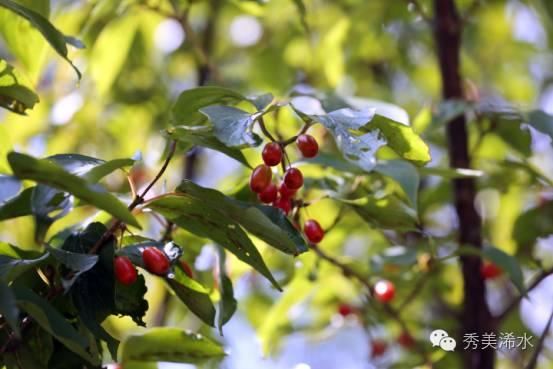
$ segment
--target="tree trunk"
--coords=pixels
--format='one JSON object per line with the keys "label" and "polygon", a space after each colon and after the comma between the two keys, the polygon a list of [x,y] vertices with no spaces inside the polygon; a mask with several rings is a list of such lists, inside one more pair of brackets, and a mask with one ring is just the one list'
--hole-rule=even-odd
{"label": "tree trunk", "polygon": [[[460,53],[462,33],[462,21],[459,16],[454,0],[434,0],[434,36],[442,81],[442,91],[443,99],[463,99],[462,79],[460,73]],[[462,318],[462,334],[475,333],[480,337],[485,333],[494,332],[491,315],[485,299],[486,291],[484,281],[480,274],[481,259],[473,256],[462,256],[460,259],[464,284],[464,296]],[[470,178],[460,178],[453,181],[456,212],[459,220],[459,229],[458,240],[460,245],[482,249],[481,224],[481,219],[474,206],[476,190],[474,180]],[[451,168],[470,168],[471,164],[468,149],[468,139],[465,116],[462,115],[450,122],[446,128],[450,162]],[[494,365],[495,353],[494,349],[478,350],[464,350],[462,342],[458,342],[457,350],[463,350],[466,369],[493,369]]]}

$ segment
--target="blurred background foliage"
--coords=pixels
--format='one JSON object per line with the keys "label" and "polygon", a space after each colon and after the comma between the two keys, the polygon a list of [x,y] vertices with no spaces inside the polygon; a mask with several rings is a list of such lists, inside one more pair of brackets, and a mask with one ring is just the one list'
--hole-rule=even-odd
{"label": "blurred background foliage", "polygon": [[[525,125],[526,113],[537,108],[553,114],[553,7],[549,0],[458,0],[460,9],[468,16],[462,47],[462,71],[468,103],[453,102],[440,103],[440,79],[430,27],[408,1],[365,0],[272,0],[268,1],[196,0],[53,1],[17,0],[49,18],[62,33],[80,38],[87,48],[69,48],[69,57],[83,74],[80,80],[72,69],[27,22],[0,8],[0,58],[13,65],[41,99],[23,116],[0,109],[0,172],[9,172],[5,154],[14,149],[40,157],[70,151],[108,160],[142,154],[142,161],[130,174],[141,185],[154,175],[165,150],[163,131],[171,125],[170,109],[180,91],[205,83],[230,87],[247,94],[269,92],[282,99],[296,86],[308,85],[339,96],[355,96],[392,102],[405,109],[415,130],[431,145],[431,168],[445,168],[448,164],[443,127],[450,118],[467,111],[474,168],[484,171],[478,179],[477,209],[484,219],[484,241],[518,257],[527,279],[538,269],[553,267],[553,227],[551,220],[553,169],[551,138]],[[413,367],[416,355],[396,344],[401,328],[369,308],[359,285],[311,252],[292,260],[258,243],[270,268],[286,288],[283,294],[275,292],[247,266],[230,257],[229,268],[239,302],[239,314],[229,324],[224,339],[232,350],[222,366],[230,368],[330,368]],[[320,247],[368,278],[385,277],[395,282],[400,297],[405,298],[420,279],[428,280],[404,313],[418,341],[426,345],[428,333],[435,327],[455,331],[457,324],[446,312],[457,308],[462,298],[461,272],[455,260],[444,261],[429,274],[425,260],[430,241],[443,257],[454,252],[456,221],[447,171],[421,169],[417,211],[431,239],[372,227],[352,212],[346,212]],[[167,179],[156,191],[177,186],[190,164],[195,182],[237,194],[249,175],[248,169],[214,151],[194,150],[192,162],[183,155],[172,163]],[[552,306],[553,280],[544,287],[502,326],[499,330],[540,334]],[[201,323],[173,299],[165,300],[164,290],[154,278],[148,278],[150,308],[146,320],[148,324],[166,324],[200,329]],[[185,247],[185,255],[206,286],[214,286],[215,247],[183,231],[175,232],[175,241]],[[31,217],[24,217],[0,223],[0,239],[28,248],[34,247]],[[488,282],[491,311],[500,312],[516,291],[506,278]],[[318,218],[323,227],[330,227],[341,210],[333,200],[320,200],[306,211]],[[267,123],[287,137],[295,133],[301,123],[286,109]],[[515,231],[520,214],[532,208],[541,209],[527,224],[550,215],[543,228],[528,236],[528,226]],[[104,325],[116,338],[140,330],[130,319],[110,319]],[[516,350],[499,355],[500,368],[520,368],[531,352]],[[403,193],[396,183],[375,172],[364,178],[371,187]],[[95,214],[79,208],[52,227],[51,234]],[[307,165],[305,171],[310,180],[332,181],[334,172]],[[459,356],[434,353],[438,367],[461,367]],[[109,189],[125,193],[129,189],[123,175],[112,175],[106,180]],[[390,346],[384,357],[371,358],[371,340],[385,340]],[[553,368],[553,342],[550,338],[540,360],[540,368]],[[331,151],[334,144],[321,127],[313,130],[324,150]],[[337,311],[342,302],[360,309],[360,314],[343,318]],[[245,149],[244,153],[252,165],[260,163],[258,149]],[[155,221],[142,214],[152,237],[162,230]],[[186,20],[173,18],[173,7],[188,9]],[[422,0],[419,4],[430,14],[431,2]],[[275,355],[261,360],[262,351]],[[383,149],[380,158],[392,157]],[[511,121],[494,129],[498,121]],[[317,190],[307,196],[317,200]]]}

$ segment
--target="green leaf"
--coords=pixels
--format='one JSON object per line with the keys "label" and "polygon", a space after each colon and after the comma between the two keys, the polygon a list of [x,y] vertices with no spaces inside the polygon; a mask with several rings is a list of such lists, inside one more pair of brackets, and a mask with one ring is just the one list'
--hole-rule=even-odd
{"label": "green leaf", "polygon": [[537,130],[541,132],[550,136],[552,140],[553,145],[553,116],[550,115],[540,110],[535,110],[527,113],[527,118],[528,124]]}
{"label": "green leaf", "polygon": [[199,112],[200,109],[210,105],[221,104],[234,104],[246,99],[244,96],[232,90],[225,88],[213,86],[204,86],[183,91],[179,96],[172,110],[173,124],[178,125],[194,126],[200,124],[206,120],[204,115]]}
{"label": "green leaf", "polygon": [[79,79],[81,78],[81,74],[68,57],[68,52],[66,44],[67,42],[64,35],[59,31],[45,18],[42,15],[15,2],[10,0],[0,0],[0,6],[6,8],[16,14],[24,18],[32,24],[43,36],[59,55],[69,62],[77,74]]}
{"label": "green leaf", "polygon": [[63,217],[69,213],[73,206],[72,197],[68,194],[47,186],[38,184],[40,185],[34,187],[31,199],[31,208],[35,223],[35,240],[42,241],[46,234],[49,227],[57,220]]}
{"label": "green leaf", "polygon": [[296,110],[301,117],[308,122],[316,121],[324,125],[334,138],[345,159],[353,163],[362,169],[368,172],[372,171],[376,164],[376,153],[380,147],[384,146],[386,142],[380,138],[378,132],[373,132],[362,134],[358,131],[374,118],[374,109],[356,110],[345,108],[337,110],[325,115],[318,115],[308,116]]}
{"label": "green leaf", "polygon": [[120,159],[116,159],[104,162],[101,164],[91,169],[84,177],[90,182],[95,183],[104,177],[110,174],[116,170],[135,165],[135,160],[128,158],[122,158]]}
{"label": "green leaf", "polygon": [[180,194],[168,196],[155,200],[148,204],[148,207],[159,213],[172,222],[182,228],[198,236],[211,239],[225,248],[266,277],[277,289],[281,289],[265,264],[260,254],[239,224],[231,219],[218,207],[214,207],[210,204],[205,202],[201,199],[193,197],[187,194]]}
{"label": "green leaf", "polygon": [[191,181],[185,180],[177,187],[177,191],[183,192],[187,196],[195,198],[225,214],[225,216],[237,222],[249,232],[267,243],[283,252],[293,255],[297,255],[308,250],[306,243],[298,230],[293,227],[289,220],[276,209],[266,206],[252,205],[248,203],[238,201],[226,196],[217,190],[202,187],[197,185]]}
{"label": "green leaf", "polygon": [[423,165],[431,160],[429,148],[419,135],[416,134],[410,126],[400,123],[386,117],[376,114],[371,122],[361,129],[363,131],[374,132],[378,130],[385,139],[387,145],[397,154],[404,159],[411,161],[417,165]]}
{"label": "green leaf", "polygon": [[31,201],[32,196],[34,189],[34,187],[28,188],[21,192],[20,194],[6,202],[0,205],[0,221],[13,218],[30,215],[32,214]]}
{"label": "green leaf", "polygon": [[225,154],[230,157],[238,161],[251,169],[251,167],[241,151],[235,148],[229,147],[223,143],[213,135],[212,127],[199,126],[197,127],[179,126],[178,127],[170,128],[167,132],[170,137],[176,140],[183,145],[181,146],[185,151],[194,146],[199,146],[215,150]]}
{"label": "green leaf", "polygon": [[418,221],[416,212],[410,207],[396,197],[391,195],[379,198],[371,195],[362,198],[351,200],[338,198],[336,199],[350,206],[360,216],[369,223],[377,227],[405,231],[411,231],[417,229],[417,225]]}
{"label": "green leaf", "polygon": [[91,356],[86,350],[88,344],[86,339],[80,335],[65,319],[57,310],[41,297],[37,295],[32,291],[26,288],[16,285],[13,289],[19,307],[31,316],[43,328],[69,349],[83,358],[90,361],[92,360]]}
{"label": "green leaf", "polygon": [[145,327],[146,325],[143,319],[149,307],[148,301],[144,297],[147,291],[147,289],[144,277],[145,276],[139,275],[137,279],[132,285],[124,285],[117,281],[115,287],[115,307],[118,314],[130,316],[135,323]]}
{"label": "green leaf", "polygon": [[42,264],[49,256],[47,253],[33,259],[22,258],[20,254],[18,256],[18,251],[14,248],[5,243],[0,243],[0,279],[6,282],[10,282],[16,279],[21,274]]}
{"label": "green leaf", "polygon": [[57,165],[45,159],[37,159],[27,155],[13,152],[8,154],[8,161],[13,171],[15,176],[21,179],[29,179],[72,194],[76,197],[107,212],[126,223],[134,226],[140,228],[140,225],[124,204],[104,189],[98,185],[93,185],[78,177],[67,172]]}
{"label": "green leaf", "polygon": [[405,193],[412,207],[417,208],[417,200],[420,178],[417,168],[410,164],[409,162],[401,160],[391,160],[386,162],[378,163],[375,169],[375,171],[392,178],[399,184]]}
{"label": "green leaf", "polygon": [[489,246],[485,246],[482,251],[482,256],[486,259],[492,262],[504,271],[510,278],[521,294],[522,295],[526,295],[526,289],[524,285],[524,280],[522,271],[520,266],[516,258],[495,247]]}
{"label": "green leaf", "polygon": [[493,112],[489,112],[487,115],[493,125],[493,132],[502,138],[510,147],[527,157],[531,156],[532,152],[531,147],[531,138],[530,131],[526,128],[522,127],[523,121],[523,117],[517,113]]}
{"label": "green leaf", "polygon": [[262,111],[266,109],[274,100],[274,96],[270,93],[266,93],[266,94],[257,95],[253,96],[248,96],[247,100],[253,104],[256,108],[258,111]]}
{"label": "green leaf", "polygon": [[39,98],[33,90],[31,85],[25,77],[4,60],[0,58],[0,106],[16,113],[24,115],[27,109],[32,109],[35,104],[39,102]]}
{"label": "green leaf", "polygon": [[0,175],[0,204],[4,203],[8,200],[16,196],[20,192],[22,185],[20,181],[15,178],[11,176],[5,175]]}
{"label": "green leaf", "polygon": [[123,366],[128,362],[137,361],[143,361],[150,362],[157,361],[200,364],[211,359],[222,359],[225,354],[223,348],[217,343],[199,334],[187,332],[177,328],[153,328],[142,334],[130,335],[123,344],[121,354]]}
{"label": "green leaf", "polygon": [[219,283],[218,283],[220,294],[220,298],[218,306],[217,319],[217,326],[222,336],[223,334],[222,326],[228,322],[235,312],[237,308],[237,302],[235,298],[232,283],[226,272],[226,257],[224,249],[218,246],[219,263],[218,264],[218,277]]}
{"label": "green leaf", "polygon": [[261,138],[252,132],[252,126],[258,114],[251,114],[238,108],[219,105],[210,106],[200,109],[201,113],[205,114],[209,119],[213,125],[214,129],[214,134],[220,141],[229,146],[234,147],[253,147],[257,146],[262,142]]}
{"label": "green leaf", "polygon": [[519,252],[531,248],[539,237],[545,237],[553,233],[553,201],[549,201],[539,206],[527,210],[519,215],[514,225],[512,234],[519,247]]}
{"label": "green leaf", "polygon": [[45,159],[52,161],[60,166],[70,173],[86,179],[93,184],[118,169],[131,166],[135,163],[135,160],[126,158],[107,161],[79,154],[60,154],[56,155],[50,156]]}
{"label": "green leaf", "polygon": [[7,323],[12,329],[18,337],[20,337],[19,320],[19,310],[16,303],[15,295],[10,288],[7,283],[0,279],[0,315],[2,315]]}
{"label": "green leaf", "polygon": [[173,276],[169,275],[165,280],[175,293],[178,298],[197,316],[204,322],[210,326],[215,327],[215,319],[216,311],[207,291],[204,287],[194,280],[190,278],[179,268],[175,268],[174,271]]}
{"label": "green leaf", "polygon": [[[75,281],[81,274],[86,272],[95,266],[99,259],[98,255],[94,255],[88,254],[71,252],[66,250],[52,247],[47,244],[45,246],[49,253],[59,262],[71,271],[71,279],[62,278],[62,283],[65,290],[69,289]],[[75,241],[75,236],[70,239]]]}
{"label": "green leaf", "polygon": [[466,113],[469,109],[473,108],[473,104],[467,101],[463,100],[454,99],[450,99],[442,102],[439,104],[436,112],[433,116],[430,125],[429,129],[435,129],[443,126],[447,124],[454,119]]}

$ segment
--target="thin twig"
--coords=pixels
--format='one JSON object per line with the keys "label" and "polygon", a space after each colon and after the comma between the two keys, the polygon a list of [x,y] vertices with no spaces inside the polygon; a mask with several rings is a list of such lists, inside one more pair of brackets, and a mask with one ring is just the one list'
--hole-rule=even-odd
{"label": "thin twig", "polygon": [[538,342],[530,360],[527,366],[526,365],[526,369],[535,369],[538,361],[538,358],[544,346],[544,343],[546,338],[549,333],[550,328],[553,321],[553,309],[552,311],[547,322],[542,334]]}

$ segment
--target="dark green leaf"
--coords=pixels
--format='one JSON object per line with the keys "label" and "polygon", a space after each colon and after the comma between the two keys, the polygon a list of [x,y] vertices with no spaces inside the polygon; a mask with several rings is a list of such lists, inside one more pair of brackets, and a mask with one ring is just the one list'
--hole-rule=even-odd
{"label": "dark green leaf", "polygon": [[21,256],[17,254],[17,250],[5,243],[0,243],[0,279],[9,282],[14,280],[21,274],[42,264],[49,256],[49,254],[45,254],[31,259],[21,258]]}
{"label": "dark green leaf", "polygon": [[217,319],[217,326],[222,336],[223,333],[222,326],[228,322],[235,312],[237,308],[237,302],[235,298],[232,283],[226,272],[226,257],[224,249],[218,246],[219,261],[218,276],[219,283],[218,283],[220,294],[220,298],[218,306]]}
{"label": "dark green leaf", "polygon": [[115,159],[107,162],[103,160],[78,154],[58,154],[47,158],[60,166],[70,173],[85,178],[92,183],[96,183],[102,178],[118,169],[131,166],[136,162],[132,159]]}
{"label": "dark green leaf", "polygon": [[179,96],[172,110],[173,123],[177,125],[184,125],[191,126],[198,125],[206,120],[204,115],[199,112],[200,109],[207,106],[217,104],[234,104],[246,99],[244,96],[232,90],[225,88],[213,86],[204,86],[183,91]]}
{"label": "dark green leaf", "polygon": [[65,319],[57,310],[41,297],[37,295],[32,291],[26,288],[19,286],[13,288],[19,307],[31,316],[40,326],[51,334],[68,348],[80,356],[87,360],[92,360],[90,354],[86,351],[87,345],[87,340],[78,333]]}
{"label": "dark green leaf", "polygon": [[31,200],[34,189],[34,187],[31,188],[27,188],[15,197],[4,203],[0,205],[0,221],[13,218],[30,215],[32,214],[31,204]]}
{"label": "dark green leaf", "polygon": [[523,120],[522,116],[515,114],[506,114],[497,113],[490,117],[494,126],[493,132],[500,136],[510,147],[527,157],[532,154],[531,145],[531,138],[530,131],[526,128],[522,127]]}
{"label": "dark green leaf", "polygon": [[40,14],[13,1],[9,0],[0,0],[0,6],[5,8],[26,19],[40,32],[57,53],[70,63],[80,79],[81,75],[79,71],[68,58],[67,41],[64,35],[59,31],[45,18]]}
{"label": "dark green leaf", "polygon": [[[276,288],[281,289],[265,264],[260,254],[239,224],[234,221],[221,211],[220,207],[213,207],[212,204],[204,202],[203,200],[186,194],[168,196],[155,200],[148,205],[151,209],[161,214],[166,218],[182,228],[200,237],[208,238],[213,240],[224,247],[235,255],[241,260],[250,265],[268,279]],[[126,248],[122,250],[124,252]]]}
{"label": "dark green leaf", "polygon": [[398,183],[406,194],[412,207],[417,208],[417,200],[420,177],[416,167],[415,167],[406,161],[400,160],[391,160],[386,162],[378,163],[375,169],[375,171],[392,178]]}
{"label": "dark green leaf", "polygon": [[76,197],[107,212],[126,223],[140,228],[140,226],[134,217],[129,211],[125,205],[99,185],[93,185],[78,177],[67,172],[57,165],[47,160],[34,158],[30,156],[23,154],[12,152],[8,154],[8,161],[16,177],[23,179],[29,179],[72,194]]}
{"label": "dark green leaf", "polygon": [[147,326],[143,320],[143,319],[149,306],[148,302],[143,298],[147,290],[144,277],[139,274],[137,279],[132,285],[124,285],[116,281],[115,292],[115,306],[118,314],[130,316],[136,324],[143,326]]}
{"label": "dark green leaf", "polygon": [[48,228],[57,220],[63,217],[69,213],[73,206],[72,197],[68,194],[47,186],[39,184],[34,188],[31,199],[31,208],[35,222],[35,240],[42,241],[47,232]]}
{"label": "dark green leaf", "polygon": [[526,289],[524,285],[524,281],[522,271],[517,259],[498,248],[487,246],[482,249],[482,254],[484,258],[492,262],[504,271],[510,278],[521,294],[524,295],[526,294]]}
{"label": "dark green leaf", "polygon": [[530,249],[539,237],[545,237],[553,233],[553,201],[549,201],[539,206],[527,210],[519,215],[514,225],[512,236],[519,246],[519,252],[523,249]]}
{"label": "dark green leaf", "polygon": [[87,180],[93,183],[97,182],[104,177],[118,169],[120,169],[134,165],[135,160],[127,158],[120,159],[116,159],[105,162],[91,169],[85,176]]}
{"label": "dark green leaf", "polygon": [[438,105],[437,112],[433,115],[431,123],[429,128],[433,129],[444,126],[454,119],[465,113],[474,106],[473,104],[467,101],[463,100],[450,99],[442,102]]}
{"label": "dark green leaf", "polygon": [[235,148],[229,147],[217,139],[213,134],[211,127],[200,126],[194,127],[180,126],[168,129],[168,134],[171,138],[175,139],[184,146],[183,149],[186,150],[194,146],[199,146],[209,148],[221,152],[238,161],[248,167],[251,168],[251,167],[244,156],[241,151]]}
{"label": "dark green leaf", "polygon": [[268,107],[274,99],[274,96],[270,93],[260,95],[250,96],[246,99],[249,101],[255,106],[258,111],[262,111]]}
{"label": "dark green leaf", "polygon": [[0,279],[0,313],[4,318],[6,322],[12,329],[18,337],[20,336],[19,321],[19,310],[16,303],[15,295],[10,288],[7,283]]}
{"label": "dark green leaf", "polygon": [[[79,276],[94,267],[98,261],[98,255],[93,255],[89,254],[72,252],[62,249],[54,248],[46,244],[46,248],[53,257],[71,271],[69,279],[62,279],[62,283],[65,290],[68,290]],[[76,237],[71,237],[71,242],[76,241]]]}
{"label": "dark green leaf", "polygon": [[127,338],[123,344],[122,349],[122,361],[124,366],[127,362],[138,361],[144,361],[148,362],[157,361],[199,364],[210,359],[221,359],[225,354],[223,348],[217,343],[207,338],[195,333],[186,332],[178,328],[153,328],[142,334],[132,335]]}
{"label": "dark green leaf", "polygon": [[39,98],[33,90],[30,83],[16,70],[4,60],[0,58],[0,106],[16,113],[24,115],[27,109],[32,109],[35,104],[39,102]]}
{"label": "dark green leaf", "polygon": [[553,116],[550,115],[540,110],[535,110],[527,113],[527,118],[528,124],[537,130],[541,132],[550,136],[552,140],[553,145]]}
{"label": "dark green leaf", "polygon": [[253,147],[257,146],[262,142],[261,138],[252,132],[252,126],[256,118],[256,114],[251,114],[238,108],[220,105],[210,106],[200,109],[200,111],[207,116],[213,125],[214,129],[214,134],[220,141],[229,146],[234,147],[243,147],[248,146]]}
{"label": "dark green leaf", "polygon": [[202,285],[190,278],[179,268],[175,268],[173,275],[168,275],[165,279],[176,295],[190,310],[204,322],[210,326],[215,327],[215,320],[216,310],[209,296],[209,294]]}

